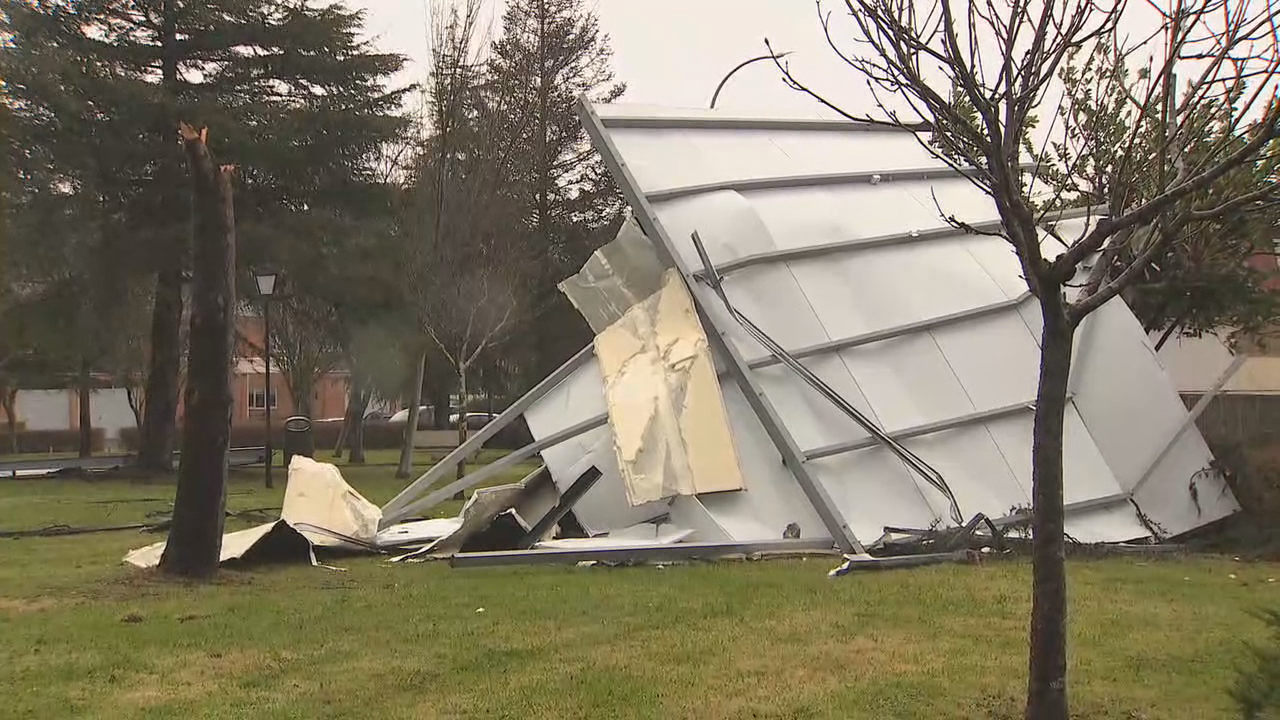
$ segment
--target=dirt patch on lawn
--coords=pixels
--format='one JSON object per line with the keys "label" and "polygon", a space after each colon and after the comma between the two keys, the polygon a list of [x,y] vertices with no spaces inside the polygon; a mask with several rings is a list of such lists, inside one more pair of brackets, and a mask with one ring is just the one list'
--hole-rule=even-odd
{"label": "dirt patch on lawn", "polygon": [[59,601],[51,598],[18,598],[0,597],[0,613],[14,614],[16,615],[46,611],[59,605]]}

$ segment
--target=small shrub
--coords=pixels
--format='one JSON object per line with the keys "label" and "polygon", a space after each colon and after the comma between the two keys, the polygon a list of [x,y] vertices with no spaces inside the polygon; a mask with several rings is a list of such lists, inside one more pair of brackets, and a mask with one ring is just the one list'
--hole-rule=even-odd
{"label": "small shrub", "polygon": [[1270,637],[1262,643],[1251,648],[1250,661],[1240,674],[1232,694],[1240,710],[1242,720],[1280,720],[1280,610],[1272,610],[1265,613],[1264,618],[1270,631]]}

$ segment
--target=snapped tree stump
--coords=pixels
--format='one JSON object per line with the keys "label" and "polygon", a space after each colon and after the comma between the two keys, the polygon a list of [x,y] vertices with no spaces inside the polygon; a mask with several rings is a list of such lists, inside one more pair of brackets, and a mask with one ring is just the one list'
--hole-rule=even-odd
{"label": "snapped tree stump", "polygon": [[171,528],[159,568],[166,574],[197,579],[211,577],[218,569],[224,523],[225,497],[232,402],[230,383],[233,336],[235,239],[232,183],[233,167],[216,165],[206,143],[207,130],[197,131],[184,123],[180,129],[193,182],[194,208],[194,265],[189,336],[190,350],[179,478]]}

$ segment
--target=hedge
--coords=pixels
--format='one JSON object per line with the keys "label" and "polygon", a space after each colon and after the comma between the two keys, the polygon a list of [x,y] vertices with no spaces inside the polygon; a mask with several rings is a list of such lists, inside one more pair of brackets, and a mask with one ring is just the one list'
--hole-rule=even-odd
{"label": "hedge", "polygon": [[[78,452],[80,447],[80,433],[78,429],[68,430],[21,430],[17,432],[17,452],[23,454],[61,453]],[[91,450],[97,454],[104,449],[105,433],[101,428],[93,428],[91,432]],[[6,452],[12,449],[7,429],[0,432],[0,447]]]}
{"label": "hedge", "polygon": [[[399,449],[403,440],[404,424],[381,421],[368,421],[364,429],[364,442],[366,450]],[[507,426],[485,444],[486,448],[513,450],[532,442],[532,438],[522,418]],[[266,434],[265,423],[261,422],[234,424],[231,431],[231,447],[261,447],[265,445]],[[342,422],[313,424],[314,445],[318,449],[332,449],[336,443]],[[121,432],[121,441],[128,452],[136,452],[138,445],[138,432],[136,428],[124,428]],[[272,422],[272,447],[283,447],[284,420]],[[181,438],[181,428],[177,428],[178,437]]]}

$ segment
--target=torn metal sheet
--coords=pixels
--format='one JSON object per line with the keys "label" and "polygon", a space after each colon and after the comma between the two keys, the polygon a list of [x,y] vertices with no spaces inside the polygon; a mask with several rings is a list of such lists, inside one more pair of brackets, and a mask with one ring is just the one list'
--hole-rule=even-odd
{"label": "torn metal sheet", "polygon": [[[694,534],[676,546],[770,544],[785,536],[846,547],[882,534],[884,527],[953,527],[955,506],[994,518],[1014,517],[1031,503],[1031,445],[1039,362],[1040,320],[1015,254],[1002,238],[949,227],[951,218],[975,229],[998,226],[999,215],[989,196],[939,162],[908,131],[836,132],[802,121],[751,122],[714,112],[591,104],[584,100],[579,113],[654,251],[646,249],[633,224],[562,287],[599,335],[591,351],[515,404],[535,438],[559,440],[539,452],[561,493],[592,465],[603,475],[574,508],[589,536],[605,535],[666,513]],[[1222,518],[1239,508],[1138,322],[1120,298],[1091,315],[1077,343],[1064,434],[1064,483],[1068,534],[1084,542],[1113,542],[1183,533]],[[664,288],[678,285],[710,350],[704,367],[715,371],[729,440],[710,444],[686,433],[678,413],[688,399],[668,383],[682,374],[688,326],[676,326],[670,343],[658,342]],[[742,326],[693,271],[708,265],[723,269],[725,299],[821,382],[808,382]],[[713,444],[720,464],[730,452],[739,473],[728,492],[711,492],[696,481],[696,454]],[[872,424],[941,474],[954,500],[920,477],[866,430]],[[1087,207],[1049,219],[1065,242],[1084,234],[1098,218]],[[828,387],[869,422],[862,426],[814,387]],[[521,561],[505,554],[468,563]],[[695,231],[706,246],[706,264],[692,240]],[[1045,232],[1047,258],[1061,246]],[[684,452],[692,471],[673,471]]]}
{"label": "torn metal sheet", "polygon": [[[312,543],[307,537],[284,521],[278,521],[223,535],[219,564],[245,563],[252,564],[272,562],[288,563],[307,562],[313,565],[317,564]],[[125,563],[144,569],[158,567],[166,545],[165,540],[130,552],[124,558]]]}
{"label": "torn metal sheet", "polygon": [[620,473],[630,505],[636,506],[680,495],[741,490],[743,483],[708,342],[681,277],[676,269],[665,270],[633,221],[626,222],[616,241],[597,252],[580,273],[561,287],[592,325],[599,328],[595,341]]}
{"label": "torn metal sheet", "polygon": [[[356,538],[365,543],[374,542],[382,512],[347,483],[336,466],[318,462],[302,455],[293,455],[288,470],[288,479],[280,518],[298,528],[313,544],[323,547],[342,547],[352,549],[358,547],[340,537]],[[320,528],[328,532],[317,532],[310,527]]]}
{"label": "torn metal sheet", "polygon": [[[373,546],[381,511],[347,484],[336,467],[296,455],[291,460],[280,520],[223,535],[220,563],[241,562],[316,562],[314,548],[345,549],[366,549]],[[142,568],[158,567],[167,540],[132,551],[125,556],[124,562]]]}

